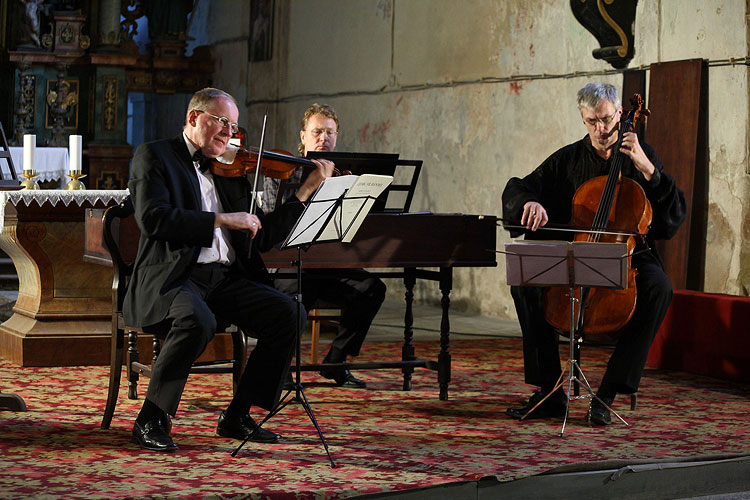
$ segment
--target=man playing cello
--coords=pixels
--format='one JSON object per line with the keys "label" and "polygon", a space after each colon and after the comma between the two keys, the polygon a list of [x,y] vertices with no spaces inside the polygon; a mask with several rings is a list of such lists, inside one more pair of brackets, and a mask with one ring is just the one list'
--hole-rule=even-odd
{"label": "man playing cello", "polygon": [[[637,391],[650,346],[672,299],[672,289],[654,245],[655,239],[669,239],[675,234],[686,215],[686,204],[683,193],[676,187],[674,179],[663,171],[663,166],[652,148],[639,140],[634,132],[625,132],[619,151],[624,157],[622,175],[635,181],[642,187],[653,210],[652,223],[644,242],[637,246],[631,262],[638,273],[636,277],[637,299],[634,312],[617,341],[596,395],[607,405],[611,405],[617,393],[631,394]],[[594,82],[577,91],[577,104],[588,133],[585,137],[556,151],[531,173],[522,179],[515,177],[509,180],[502,195],[504,220],[519,220],[528,230],[526,237],[530,239],[562,239],[545,230],[537,231],[549,223],[566,224],[570,222],[573,196],[579,187],[592,178],[608,174],[611,159],[616,155],[622,111],[621,102],[614,85]],[[525,405],[507,410],[508,415],[517,419],[528,418],[563,417],[567,408],[567,398],[561,387],[551,394],[561,374],[557,331],[545,320],[542,304],[543,288],[511,286],[511,290],[523,335],[525,382],[538,388]],[[608,425],[611,421],[610,410],[594,397],[587,416],[593,425]],[[544,402],[528,413],[548,395]],[[511,230],[513,237],[521,232]]]}

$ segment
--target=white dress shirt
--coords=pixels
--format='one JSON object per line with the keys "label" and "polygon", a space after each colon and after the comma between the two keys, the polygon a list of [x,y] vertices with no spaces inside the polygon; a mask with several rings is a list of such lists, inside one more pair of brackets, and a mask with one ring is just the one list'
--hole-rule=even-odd
{"label": "white dress shirt", "polygon": [[[198,263],[201,264],[217,262],[228,265],[234,261],[234,251],[231,245],[228,230],[221,228],[214,228],[213,242],[211,247],[202,247],[198,259]],[[200,186],[201,196],[201,205],[203,211],[216,213],[223,213],[223,209],[219,200],[216,192],[212,173],[207,169],[203,172],[200,171],[198,161],[193,161]],[[191,157],[194,153],[197,150],[182,132]]]}

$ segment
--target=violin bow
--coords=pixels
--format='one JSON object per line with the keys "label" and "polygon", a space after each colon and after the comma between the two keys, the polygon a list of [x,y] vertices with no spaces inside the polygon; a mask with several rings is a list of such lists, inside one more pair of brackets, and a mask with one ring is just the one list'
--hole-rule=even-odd
{"label": "violin bow", "polygon": [[[256,204],[257,188],[259,173],[261,170],[263,146],[264,146],[265,135],[268,111],[266,110],[264,117],[260,141],[259,153],[257,158],[255,174],[252,186],[250,208],[249,212],[252,216],[255,212]],[[249,242],[248,251],[248,256],[251,257],[252,251],[253,239],[251,238]]]}
{"label": "violin bow", "polygon": [[252,198],[250,206],[250,213],[254,214],[255,210],[256,200],[256,193],[259,175],[259,173],[261,170],[263,151],[264,141],[267,122],[268,111],[266,110],[264,117],[260,140],[259,153],[257,158],[256,167],[254,178],[252,186]]}

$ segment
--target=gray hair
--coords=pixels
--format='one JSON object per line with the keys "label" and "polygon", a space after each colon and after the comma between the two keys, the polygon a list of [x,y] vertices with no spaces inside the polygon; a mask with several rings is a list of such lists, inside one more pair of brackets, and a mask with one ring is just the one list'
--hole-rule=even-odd
{"label": "gray hair", "polygon": [[577,103],[579,111],[585,108],[592,110],[596,108],[602,101],[609,101],[614,105],[615,109],[619,109],[621,105],[621,101],[617,91],[613,85],[600,82],[594,82],[588,84],[577,92]]}
{"label": "gray hair", "polygon": [[219,89],[208,87],[198,91],[194,94],[189,102],[186,114],[186,122],[187,122],[190,111],[193,110],[205,111],[214,100],[221,98],[225,98],[230,100],[238,107],[237,103],[233,96]]}

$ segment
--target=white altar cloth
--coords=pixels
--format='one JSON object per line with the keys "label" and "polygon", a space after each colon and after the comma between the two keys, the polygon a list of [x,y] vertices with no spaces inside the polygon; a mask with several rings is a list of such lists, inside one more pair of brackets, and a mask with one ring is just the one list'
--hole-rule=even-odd
{"label": "white altar cloth", "polygon": [[32,201],[36,202],[40,206],[47,202],[53,206],[61,204],[67,207],[71,203],[75,203],[79,206],[86,202],[93,204],[99,201],[109,205],[113,200],[118,204],[130,195],[127,189],[125,190],[78,190],[74,191],[58,190],[30,190],[0,191],[0,234],[4,225],[5,208],[7,203],[11,203],[14,207],[21,203],[29,206]]}
{"label": "white altar cloth", "polygon": [[[38,176],[35,180],[38,181],[64,180],[69,170],[69,155],[68,148],[62,147],[37,147],[35,155],[36,172]],[[8,147],[12,157],[17,177],[21,180],[20,176],[23,172],[24,167],[23,162],[23,147]],[[0,166],[4,179],[11,179],[7,162],[0,159]]]}

